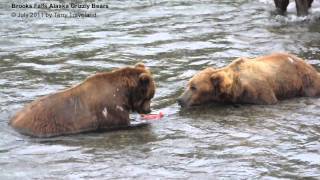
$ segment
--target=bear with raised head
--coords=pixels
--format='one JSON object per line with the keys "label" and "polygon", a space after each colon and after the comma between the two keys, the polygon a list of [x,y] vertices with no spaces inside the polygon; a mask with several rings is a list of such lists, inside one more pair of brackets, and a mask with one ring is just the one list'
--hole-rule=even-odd
{"label": "bear with raised head", "polygon": [[201,71],[193,77],[190,80],[185,91],[178,100],[178,103],[182,106],[188,107],[202,104],[210,102],[223,103],[236,103],[259,104],[275,104],[280,100],[294,97],[309,96],[316,96],[320,95],[320,75],[315,69],[315,68],[308,64],[303,59],[291,54],[279,53],[269,55],[251,59],[247,58],[239,58],[237,59],[227,66],[219,69],[207,68]]}
{"label": "bear with raised head", "polygon": [[48,137],[100,130],[105,130],[129,126],[130,123],[129,114],[132,110],[139,113],[150,113],[150,102],[154,95],[155,91],[155,83],[149,70],[142,64],[138,64],[133,67],[127,67],[118,69],[108,72],[98,73],[89,77],[83,82],[71,88],[46,96],[40,98],[32,102],[26,106],[11,119],[9,124],[14,128],[23,134],[38,137]]}

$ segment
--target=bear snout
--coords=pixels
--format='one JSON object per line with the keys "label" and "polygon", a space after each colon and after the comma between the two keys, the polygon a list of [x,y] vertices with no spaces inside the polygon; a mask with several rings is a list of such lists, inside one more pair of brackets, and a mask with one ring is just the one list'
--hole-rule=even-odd
{"label": "bear snout", "polygon": [[151,113],[151,109],[143,109],[141,110],[137,110],[138,113],[143,114],[147,114]]}
{"label": "bear snout", "polygon": [[189,107],[192,103],[192,92],[188,90],[187,90],[177,99],[177,103],[182,107]]}
{"label": "bear snout", "polygon": [[179,106],[184,107],[184,103],[182,99],[180,98],[178,98],[177,101],[178,105],[181,105]]}
{"label": "bear snout", "polygon": [[148,114],[152,111],[151,110],[150,102],[145,102],[144,105],[143,103],[141,107],[137,109],[137,112],[143,114]]}
{"label": "bear snout", "polygon": [[178,105],[180,105],[182,107],[188,107],[189,106],[187,100],[182,96],[178,98],[177,101]]}

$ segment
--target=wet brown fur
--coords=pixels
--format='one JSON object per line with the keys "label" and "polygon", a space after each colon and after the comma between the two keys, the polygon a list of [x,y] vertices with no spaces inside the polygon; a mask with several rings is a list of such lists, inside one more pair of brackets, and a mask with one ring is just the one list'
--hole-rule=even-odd
{"label": "wet brown fur", "polygon": [[32,102],[26,106],[12,118],[9,124],[20,132],[27,135],[38,137],[49,137],[68,134],[72,134],[90,131],[109,129],[128,126],[130,122],[129,117],[130,111],[136,111],[140,113],[148,113],[150,110],[150,101],[155,92],[155,85],[150,72],[145,68],[143,64],[138,64],[134,67],[128,67],[119,69],[109,72],[99,73],[87,78],[85,81],[74,87],[46,96],[40,98]]}
{"label": "wet brown fur", "polygon": [[314,68],[303,60],[291,54],[280,53],[273,54],[252,59],[244,58],[239,58],[227,66],[219,69],[208,68],[195,75],[189,82],[186,90],[183,95],[179,98],[178,102],[183,106],[190,106],[203,104],[209,102],[238,103],[261,104],[274,104],[278,102],[278,100],[302,96],[316,96],[320,95],[320,75]]}

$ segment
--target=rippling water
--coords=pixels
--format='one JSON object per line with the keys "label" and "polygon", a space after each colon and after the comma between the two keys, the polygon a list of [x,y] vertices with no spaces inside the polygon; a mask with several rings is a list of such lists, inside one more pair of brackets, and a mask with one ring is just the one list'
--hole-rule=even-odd
{"label": "rippling water", "polygon": [[[175,103],[175,99],[181,94],[188,79],[198,71],[208,66],[222,67],[237,57],[244,56],[252,57],[278,51],[289,51],[307,59],[310,63],[320,68],[320,1],[316,0],[309,16],[305,18],[295,17],[294,3],[290,4],[288,13],[286,17],[275,15],[272,1],[235,0],[197,1],[163,0],[125,1],[108,0],[109,9],[96,10],[98,18],[78,19],[25,19],[9,17],[13,10],[9,6],[9,0],[1,1],[0,23],[0,179],[108,179],[112,178],[165,179],[177,178],[224,179],[270,179],[285,178],[289,179],[320,178],[320,98],[299,98],[285,101],[273,106],[218,106],[195,108],[191,110],[183,110]],[[92,133],[49,139],[34,139],[20,135],[8,126],[9,118],[25,104],[40,96],[54,92],[80,82],[87,76],[99,71],[107,71],[117,67],[132,65],[138,62],[143,62],[152,69],[157,85],[157,92],[152,105],[155,112],[162,111],[167,115],[161,120],[153,122],[150,126],[139,129],[99,133]],[[20,1],[21,2],[49,2],[37,0]]]}

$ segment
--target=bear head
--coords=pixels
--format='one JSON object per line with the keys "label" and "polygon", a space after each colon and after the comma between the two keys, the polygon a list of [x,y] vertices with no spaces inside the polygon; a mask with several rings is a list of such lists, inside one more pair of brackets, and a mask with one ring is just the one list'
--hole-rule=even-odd
{"label": "bear head", "polygon": [[131,92],[130,95],[131,110],[140,113],[149,113],[151,112],[150,103],[151,105],[151,100],[154,96],[156,87],[155,88],[155,83],[150,72],[142,63],[137,63],[134,67],[138,72],[137,77]]}
{"label": "bear head", "polygon": [[200,105],[211,102],[228,102],[232,93],[233,79],[233,73],[227,70],[223,69],[216,70],[212,68],[206,68],[198,73],[190,79],[186,88],[184,92],[178,99],[178,104],[184,107],[188,107],[193,106]]}

